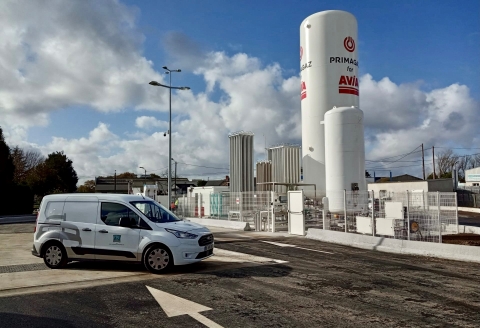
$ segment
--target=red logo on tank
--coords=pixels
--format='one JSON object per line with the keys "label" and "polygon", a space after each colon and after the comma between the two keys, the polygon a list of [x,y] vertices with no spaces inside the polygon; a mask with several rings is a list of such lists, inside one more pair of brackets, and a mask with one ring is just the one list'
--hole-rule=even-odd
{"label": "red logo on tank", "polygon": [[305,99],[307,97],[307,93],[306,86],[305,82],[302,81],[301,84],[301,100]]}
{"label": "red logo on tank", "polygon": [[355,76],[343,76],[343,74],[340,78],[339,83],[339,93],[342,94],[350,94],[358,96],[359,95],[359,91],[358,78]]}
{"label": "red logo on tank", "polygon": [[352,52],[355,50],[355,42],[353,38],[349,36],[344,39],[344,46],[347,51]]}

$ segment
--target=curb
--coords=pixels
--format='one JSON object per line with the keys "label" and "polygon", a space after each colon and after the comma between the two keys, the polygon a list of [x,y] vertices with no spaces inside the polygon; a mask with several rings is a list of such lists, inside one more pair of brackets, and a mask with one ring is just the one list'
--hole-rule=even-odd
{"label": "curb", "polygon": [[464,207],[458,207],[458,211],[461,211],[475,213],[480,213],[480,208]]}
{"label": "curb", "polygon": [[448,244],[442,244],[426,242],[412,241],[393,239],[382,237],[377,237],[348,233],[310,228],[307,232],[306,238],[365,249],[381,251],[384,252],[432,257],[454,260],[480,263],[480,247]]}
{"label": "curb", "polygon": [[189,221],[207,226],[235,229],[235,230],[252,231],[252,230],[248,222],[233,221],[223,220],[214,219],[200,218],[185,218],[186,221]]}

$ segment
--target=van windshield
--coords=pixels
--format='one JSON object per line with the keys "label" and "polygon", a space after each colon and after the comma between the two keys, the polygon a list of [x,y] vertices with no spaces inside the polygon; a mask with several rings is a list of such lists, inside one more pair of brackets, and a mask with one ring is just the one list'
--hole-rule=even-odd
{"label": "van windshield", "polygon": [[162,206],[152,201],[134,201],[130,203],[139,210],[151,221],[155,223],[160,223],[173,222],[182,221],[176,217],[173,213],[166,209]]}

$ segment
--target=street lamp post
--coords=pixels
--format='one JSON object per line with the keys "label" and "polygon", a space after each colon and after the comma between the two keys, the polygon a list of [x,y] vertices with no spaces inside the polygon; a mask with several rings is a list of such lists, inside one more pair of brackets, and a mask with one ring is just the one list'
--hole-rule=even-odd
{"label": "street lamp post", "polygon": [[176,182],[177,176],[177,161],[176,161],[172,158],[171,157],[172,162],[173,160],[175,164],[174,176],[175,180],[174,182],[175,186],[175,198],[177,195],[177,180]]}
{"label": "street lamp post", "polygon": [[143,166],[138,168],[144,169],[145,172],[144,177],[145,182],[144,183],[144,192],[145,192],[146,178],[146,170]]}
{"label": "street lamp post", "polygon": [[180,68],[176,70],[171,70],[164,66],[163,69],[165,69],[167,74],[169,74],[169,85],[164,85],[155,81],[152,81],[148,84],[155,86],[159,86],[164,87],[169,89],[169,145],[168,150],[169,148],[168,161],[168,206],[171,207],[171,188],[172,190],[171,181],[171,157],[172,159],[171,152],[171,138],[172,133],[171,122],[171,114],[172,110],[171,109],[172,89],[183,90],[189,90],[189,87],[173,87],[171,84],[171,72],[181,72]]}
{"label": "street lamp post", "polygon": [[145,170],[143,171],[145,172],[144,174],[144,178],[146,181],[146,169],[143,167],[138,167]]}

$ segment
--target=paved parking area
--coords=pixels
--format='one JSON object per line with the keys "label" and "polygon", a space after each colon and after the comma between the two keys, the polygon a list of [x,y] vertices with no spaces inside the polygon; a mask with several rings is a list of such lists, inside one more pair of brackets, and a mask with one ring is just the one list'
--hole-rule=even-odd
{"label": "paved parking area", "polygon": [[[14,283],[20,275],[24,274],[22,281],[31,281],[16,289],[0,291],[0,327],[204,327],[197,315],[188,313],[170,316],[149,289],[158,290],[168,304],[181,304],[176,308],[186,312],[197,307],[209,308],[200,312],[210,327],[238,327],[449,327],[480,327],[480,265],[469,263],[377,252],[324,243],[304,238],[220,229],[214,229],[217,255],[209,260],[193,265],[175,268],[171,273],[158,276],[147,273],[141,266],[87,262],[72,264],[65,270],[30,270],[0,274],[0,284],[8,278]],[[182,299],[197,305],[182,306]]]}

